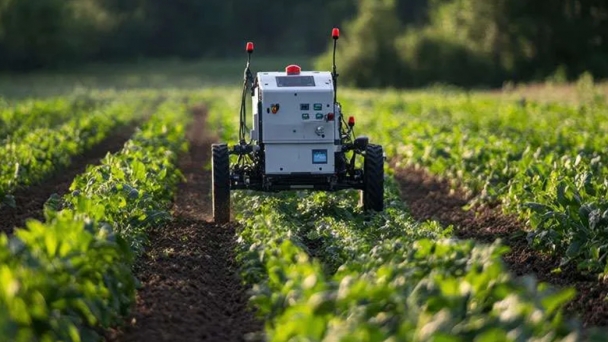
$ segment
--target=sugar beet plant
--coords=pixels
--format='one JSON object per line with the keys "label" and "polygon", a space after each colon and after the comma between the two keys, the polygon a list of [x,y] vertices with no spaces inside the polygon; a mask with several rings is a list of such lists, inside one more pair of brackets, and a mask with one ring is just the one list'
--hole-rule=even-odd
{"label": "sugar beet plant", "polygon": [[[43,126],[31,129],[19,137],[11,135],[0,148],[0,159],[3,163],[0,167],[0,197],[5,205],[15,205],[10,195],[16,188],[31,185],[41,181],[53,173],[68,165],[74,156],[79,155],[104,139],[113,131],[140,118],[145,111],[147,102],[143,100],[137,101],[121,101],[117,100],[112,103],[90,111],[84,110],[71,112],[72,116],[64,123],[58,126]],[[62,109],[69,110],[71,106]]]}
{"label": "sugar beet plant", "polygon": [[0,291],[0,334],[4,339],[12,341],[89,341],[101,339],[98,333],[102,328],[118,324],[133,303],[137,281],[132,272],[132,264],[145,240],[145,229],[169,219],[168,207],[175,187],[181,176],[176,166],[177,153],[186,148],[184,126],[188,119],[183,105],[172,100],[164,103],[149,121],[138,131],[119,153],[107,156],[100,165],[92,167],[75,179],[71,187],[72,192],[62,198],[52,197],[45,206],[46,222],[30,221],[25,229],[17,229],[12,237],[0,236],[0,274],[2,291]]}
{"label": "sugar beet plant", "polygon": [[563,263],[574,262],[581,270],[603,275],[608,274],[608,205],[606,201],[608,169],[606,165],[608,137],[605,133],[608,128],[608,106],[603,102],[584,103],[577,105],[544,104],[494,100],[457,93],[441,93],[406,96],[396,93],[345,93],[345,100],[368,130],[381,137],[397,163],[408,163],[424,167],[434,174],[451,179],[453,183],[468,187],[480,203],[501,201],[506,211],[529,221],[533,229],[528,236],[532,244],[545,250],[563,256]]}
{"label": "sugar beet plant", "polygon": [[[351,191],[339,193],[284,192],[277,194],[234,192],[233,197],[235,219],[240,223],[237,252],[245,282],[252,286],[251,300],[266,323],[265,333],[270,341],[282,341],[296,339],[338,341],[346,340],[471,341],[550,341],[579,337],[579,323],[562,318],[562,306],[575,295],[571,289],[556,291],[538,283],[532,278],[513,278],[507,271],[500,258],[506,249],[497,243],[489,246],[451,238],[451,229],[446,229],[433,222],[418,223],[413,220],[399,198],[395,181],[387,173],[386,186],[386,211],[367,217],[357,209],[357,193]],[[228,104],[216,99],[210,111],[209,124],[221,131],[234,125]],[[227,133],[221,140],[229,141],[235,137]]]}
{"label": "sugar beet plant", "polygon": [[92,96],[77,94],[69,96],[57,97],[43,100],[39,99],[30,99],[20,100],[16,102],[9,102],[5,100],[0,102],[0,140],[18,140],[24,135],[37,128],[50,128],[59,125],[72,118],[81,116],[103,105],[106,102]]}

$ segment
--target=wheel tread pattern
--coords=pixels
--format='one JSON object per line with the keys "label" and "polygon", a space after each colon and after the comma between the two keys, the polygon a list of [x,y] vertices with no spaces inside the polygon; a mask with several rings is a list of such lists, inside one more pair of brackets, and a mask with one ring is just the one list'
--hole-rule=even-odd
{"label": "wheel tread pattern", "polygon": [[212,144],[212,197],[213,215],[215,223],[222,224],[230,222],[230,171],[228,146],[224,144]]}
{"label": "wheel tread pattern", "polygon": [[384,159],[382,146],[379,145],[369,144],[366,149],[366,153],[364,159],[364,188],[362,194],[362,202],[364,211],[369,211],[371,210],[381,212],[384,210]]}

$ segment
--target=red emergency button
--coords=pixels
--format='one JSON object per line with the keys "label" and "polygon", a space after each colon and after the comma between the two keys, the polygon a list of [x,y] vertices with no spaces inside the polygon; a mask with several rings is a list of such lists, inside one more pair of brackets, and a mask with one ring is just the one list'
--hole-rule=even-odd
{"label": "red emergency button", "polygon": [[289,75],[299,75],[301,71],[301,67],[297,65],[288,65],[285,70],[288,76]]}

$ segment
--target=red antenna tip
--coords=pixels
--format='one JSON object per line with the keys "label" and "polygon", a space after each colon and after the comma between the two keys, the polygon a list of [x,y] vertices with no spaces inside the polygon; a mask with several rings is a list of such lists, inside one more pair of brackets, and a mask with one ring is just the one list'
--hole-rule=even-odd
{"label": "red antenna tip", "polygon": [[348,124],[351,128],[352,127],[355,125],[355,118],[352,116],[350,116],[348,120]]}
{"label": "red antenna tip", "polygon": [[332,31],[332,38],[334,39],[338,39],[340,35],[340,31],[339,28],[333,28]]}

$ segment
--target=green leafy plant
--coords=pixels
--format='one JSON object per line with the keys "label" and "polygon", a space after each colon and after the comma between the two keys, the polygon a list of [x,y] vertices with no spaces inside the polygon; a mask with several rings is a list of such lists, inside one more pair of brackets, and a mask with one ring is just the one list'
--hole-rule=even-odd
{"label": "green leafy plant", "polygon": [[100,165],[88,168],[86,172],[75,179],[71,187],[72,192],[61,198],[52,197],[45,207],[46,222],[29,221],[26,228],[16,230],[13,236],[0,235],[1,284],[0,299],[0,335],[11,341],[83,341],[100,340],[99,329],[119,324],[134,302],[137,281],[132,271],[133,262],[142,250],[146,228],[160,224],[169,219],[168,209],[174,190],[181,177],[176,165],[178,153],[187,148],[184,131],[188,119],[184,106],[174,100],[164,102],[150,120],[138,130],[120,152],[106,157]]}
{"label": "green leafy plant", "polygon": [[[501,257],[508,250],[498,242],[488,245],[454,239],[450,227],[445,228],[435,222],[414,222],[400,199],[390,168],[385,179],[386,211],[367,217],[357,207],[357,192],[347,191],[338,193],[290,192],[268,194],[232,192],[234,218],[239,222],[237,254],[244,281],[252,287],[251,303],[266,322],[265,331],[269,341],[283,341],[292,339],[321,340],[407,340],[502,341],[523,340],[542,341],[580,338],[580,322],[563,319],[563,306],[575,296],[572,289],[556,290],[529,277],[517,278],[510,275]],[[471,148],[464,141],[482,142],[464,129],[441,127],[443,113],[437,111],[432,124],[408,124],[396,116],[369,115],[360,120],[362,127],[386,145],[389,154],[410,154],[428,161],[440,159],[434,166],[443,171],[462,172],[460,167],[466,166],[467,172],[494,177],[474,185],[497,184],[510,177],[479,166],[483,162],[495,165],[495,155],[512,155],[511,160],[517,159],[517,152],[500,150],[501,139],[490,140],[492,148],[488,151],[479,146]],[[384,103],[359,92],[344,96],[363,113],[382,103],[384,110],[391,112],[406,105],[400,98]],[[236,124],[228,111],[236,109],[216,101],[211,108],[209,122],[214,127],[229,127]],[[235,138],[229,130],[224,130],[221,137],[225,142]],[[428,138],[427,143],[418,140],[423,133]],[[414,102],[413,110],[421,110]],[[460,157],[467,150],[467,159]]]}
{"label": "green leafy plant", "polygon": [[[82,153],[100,142],[114,130],[139,118],[144,102],[133,102],[129,103],[117,101],[105,107],[86,112],[87,106],[79,112],[71,112],[72,106],[64,105],[60,102],[47,105],[54,109],[56,105],[59,113],[66,117],[67,121],[56,127],[51,124],[53,114],[37,112],[39,119],[39,128],[36,124],[30,126],[28,122],[21,122],[27,129],[27,133],[15,133],[5,140],[5,144],[0,147],[0,159],[3,163],[0,167],[0,197],[5,205],[14,206],[11,195],[15,189],[35,184],[41,181],[70,164],[73,157]],[[72,116],[67,119],[68,114]]]}
{"label": "green leafy plant", "polygon": [[532,229],[529,235],[530,245],[563,257],[564,263],[575,263],[581,271],[604,276],[608,273],[603,214],[606,209],[605,199],[608,188],[606,181],[608,169],[604,162],[608,157],[605,147],[608,143],[605,132],[608,127],[606,102],[598,101],[569,105],[553,103],[540,104],[528,101],[506,101],[467,94],[463,92],[439,90],[408,94],[393,92],[355,91],[342,93],[344,107],[351,109],[358,118],[358,125],[385,146],[397,168],[408,165],[422,167],[435,175],[450,181],[452,185],[467,189],[474,197],[471,204],[501,203],[506,213],[514,214],[529,222]]}

